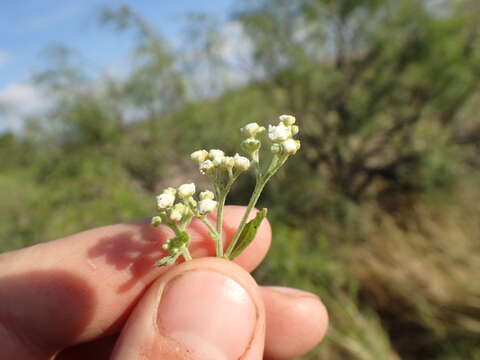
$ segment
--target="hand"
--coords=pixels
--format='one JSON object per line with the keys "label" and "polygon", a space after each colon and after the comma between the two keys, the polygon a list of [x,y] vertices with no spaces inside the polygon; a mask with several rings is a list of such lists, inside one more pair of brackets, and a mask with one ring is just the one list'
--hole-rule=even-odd
{"label": "hand", "polygon": [[[0,255],[0,358],[21,360],[64,359],[156,359],[227,360],[294,359],[315,346],[324,335],[328,322],[325,308],[315,295],[294,289],[258,286],[249,274],[263,259],[270,245],[270,228],[266,220],[261,226],[253,243],[233,262],[207,256],[214,255],[214,243],[208,237],[208,231],[203,224],[194,221],[189,228],[192,238],[192,253],[197,259],[167,268],[157,268],[152,265],[162,256],[161,243],[171,233],[163,227],[153,228],[147,220],[102,227],[16,251]],[[232,236],[243,212],[243,207],[226,207],[224,227],[227,239]]]}

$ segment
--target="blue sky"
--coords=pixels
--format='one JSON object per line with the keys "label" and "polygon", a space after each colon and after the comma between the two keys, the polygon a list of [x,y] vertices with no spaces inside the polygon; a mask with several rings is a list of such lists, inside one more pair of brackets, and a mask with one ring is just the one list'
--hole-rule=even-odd
{"label": "blue sky", "polygon": [[143,16],[171,41],[177,42],[182,33],[185,15],[190,12],[207,12],[212,13],[225,20],[234,2],[233,0],[177,0],[173,1],[161,0],[127,0],[121,1],[109,0],[1,0],[0,5],[0,99],[25,100],[33,96],[34,90],[28,87],[28,80],[34,71],[42,68],[45,63],[42,53],[48,46],[56,44],[65,44],[76,50],[94,66],[101,68],[111,66],[125,58],[131,45],[128,36],[118,35],[111,30],[98,24],[98,9],[104,6],[128,5]]}

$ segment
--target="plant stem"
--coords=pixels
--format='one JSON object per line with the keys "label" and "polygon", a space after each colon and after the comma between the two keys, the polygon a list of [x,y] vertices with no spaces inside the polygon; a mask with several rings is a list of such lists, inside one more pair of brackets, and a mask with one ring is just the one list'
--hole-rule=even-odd
{"label": "plant stem", "polygon": [[230,172],[228,182],[224,188],[218,187],[217,191],[218,201],[216,223],[216,232],[217,236],[216,243],[216,257],[223,257],[223,212],[226,198],[230,190],[232,185],[237,178],[239,174],[234,175]]}
{"label": "plant stem", "polygon": [[228,248],[225,253],[225,258],[229,258],[246,224],[250,214],[252,210],[255,206],[260,196],[263,189],[268,181],[275,173],[286,161],[286,157],[284,158],[275,158],[270,165],[264,177],[258,176],[256,184],[254,190],[241,221],[239,226]]}
{"label": "plant stem", "polygon": [[204,216],[199,216],[199,219],[207,226],[210,231],[210,233],[216,242],[218,240],[219,236],[216,229],[206,217],[206,216],[202,215]]}
{"label": "plant stem", "polygon": [[216,257],[223,257],[223,233],[222,235],[223,229],[223,211],[227,193],[228,191],[226,188],[224,191],[220,190],[219,192],[217,212],[216,219],[216,232],[217,236],[216,243]]}
{"label": "plant stem", "polygon": [[183,248],[182,255],[186,261],[188,261],[192,260],[192,257],[188,249],[188,247],[184,246]]}

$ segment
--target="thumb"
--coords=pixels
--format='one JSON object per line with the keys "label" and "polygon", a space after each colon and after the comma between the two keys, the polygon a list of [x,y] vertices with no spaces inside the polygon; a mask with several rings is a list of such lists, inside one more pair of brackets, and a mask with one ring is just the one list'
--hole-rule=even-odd
{"label": "thumb", "polygon": [[265,332],[265,315],[263,302],[258,287],[250,274],[232,262],[216,258],[202,258],[180,264],[164,274],[153,284],[142,298],[130,316],[115,347],[112,359],[117,360],[127,359],[203,360],[262,360]]}

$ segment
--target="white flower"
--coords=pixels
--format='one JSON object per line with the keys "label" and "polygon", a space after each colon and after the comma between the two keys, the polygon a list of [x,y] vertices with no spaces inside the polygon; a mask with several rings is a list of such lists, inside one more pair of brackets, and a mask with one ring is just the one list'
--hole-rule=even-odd
{"label": "white flower", "polygon": [[175,200],[175,195],[170,192],[165,193],[165,192],[157,196],[157,203],[158,209],[162,210],[166,209],[170,207],[174,204]]}
{"label": "white flower", "polygon": [[215,149],[211,149],[209,152],[209,156],[212,160],[213,159],[217,157],[223,157],[225,155],[223,151],[221,150]]}
{"label": "white flower", "polygon": [[211,199],[205,198],[207,199],[200,200],[198,206],[198,207],[200,214],[204,214],[209,213],[214,211],[217,205],[217,202]]}
{"label": "white flower", "polygon": [[220,166],[224,169],[227,170],[232,170],[235,164],[234,158],[230,156],[226,156],[222,158]]}
{"label": "white flower", "polygon": [[276,142],[281,142],[286,140],[290,138],[291,136],[291,131],[290,127],[285,126],[282,122],[278,126],[269,125],[269,133],[268,135],[271,141]]}
{"label": "white flower", "polygon": [[243,156],[240,156],[237,152],[233,158],[235,163],[235,167],[239,170],[241,171],[245,171],[249,169],[250,165],[250,160],[247,158]]}
{"label": "white flower", "polygon": [[167,187],[169,188],[164,189],[162,193],[166,194],[170,194],[174,196],[175,196],[177,191],[176,189],[172,187]]}
{"label": "white flower", "polygon": [[171,211],[170,210],[169,216],[172,221],[181,221],[184,215],[188,214],[187,213],[188,208],[182,203],[179,203],[175,204]]}
{"label": "white flower", "polygon": [[205,160],[205,161],[201,163],[199,167],[202,174],[207,174],[215,167],[214,163],[210,160]]}
{"label": "white flower", "polygon": [[266,129],[262,126],[261,126],[257,123],[249,123],[244,126],[244,127],[240,129],[242,133],[243,134],[247,137],[254,137],[259,134],[263,132]]}
{"label": "white flower", "polygon": [[213,200],[214,198],[214,193],[208,190],[202,191],[199,195],[200,200],[210,199]]}
{"label": "white flower", "polygon": [[206,160],[209,154],[206,150],[197,150],[190,155],[191,159],[196,161],[199,163],[200,163]]}
{"label": "white flower", "polygon": [[175,209],[173,209],[170,213],[169,218],[170,216],[170,220],[177,222],[182,220],[183,214],[179,211]]}
{"label": "white flower", "polygon": [[282,142],[282,147],[284,152],[289,155],[294,155],[300,147],[300,141],[292,139],[287,139],[286,141]]}
{"label": "white flower", "polygon": [[209,156],[210,160],[212,160],[214,165],[216,166],[220,166],[222,163],[223,159],[225,155],[223,151],[221,150],[215,149],[211,149],[209,152]]}
{"label": "white flower", "polygon": [[287,126],[293,125],[295,123],[296,119],[294,116],[290,115],[282,115],[278,117],[280,121],[281,122]]}
{"label": "white flower", "polygon": [[192,196],[195,192],[196,191],[194,183],[188,183],[190,184],[185,184],[181,185],[178,189],[178,194],[181,199],[183,199]]}

